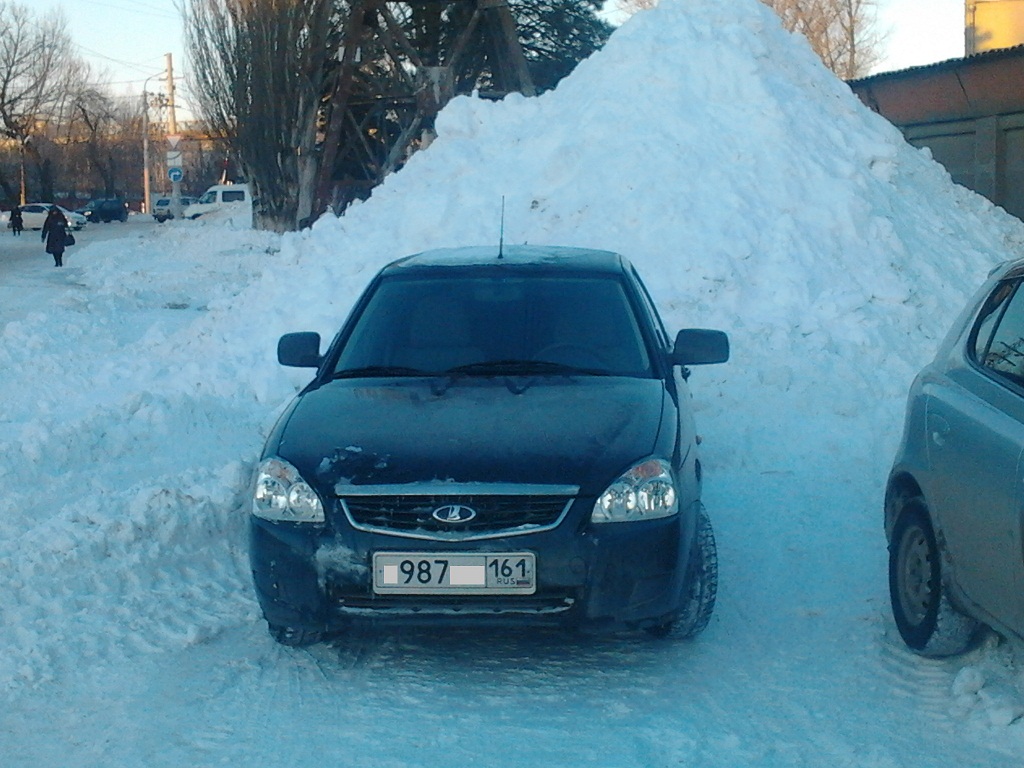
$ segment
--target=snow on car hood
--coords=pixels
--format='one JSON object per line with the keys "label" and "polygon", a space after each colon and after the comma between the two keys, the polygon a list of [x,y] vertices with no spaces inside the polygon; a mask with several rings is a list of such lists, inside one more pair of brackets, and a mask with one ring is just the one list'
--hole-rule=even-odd
{"label": "snow on car hood", "polygon": [[294,464],[322,493],[331,494],[336,484],[401,484],[425,481],[541,483],[580,486],[584,493],[598,493],[636,460],[653,454],[659,436],[674,436],[674,429],[664,429],[662,422],[676,417],[659,379],[498,377],[493,379],[462,379],[450,384],[444,379],[391,379],[375,381],[334,381],[299,398],[279,438],[277,454]]}

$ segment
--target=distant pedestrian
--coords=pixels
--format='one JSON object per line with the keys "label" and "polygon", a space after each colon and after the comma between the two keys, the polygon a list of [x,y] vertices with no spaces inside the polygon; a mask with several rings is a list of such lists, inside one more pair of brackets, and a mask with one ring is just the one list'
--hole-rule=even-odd
{"label": "distant pedestrian", "polygon": [[46,244],[46,252],[53,256],[55,263],[55,267],[63,267],[62,259],[64,251],[67,244],[67,234],[68,220],[57,206],[52,206],[42,226],[42,239]]}
{"label": "distant pedestrian", "polygon": [[19,206],[15,206],[12,210],[10,216],[10,226],[15,236],[19,236],[23,230],[23,218],[21,210]]}

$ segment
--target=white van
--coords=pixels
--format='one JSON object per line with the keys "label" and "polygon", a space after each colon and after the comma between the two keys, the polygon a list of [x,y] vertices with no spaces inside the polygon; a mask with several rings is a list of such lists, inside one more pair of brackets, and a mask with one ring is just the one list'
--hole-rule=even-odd
{"label": "white van", "polygon": [[251,193],[247,184],[218,184],[212,186],[195,202],[184,208],[183,219],[195,219],[205,214],[220,210],[227,204],[234,204],[243,203],[251,206]]}

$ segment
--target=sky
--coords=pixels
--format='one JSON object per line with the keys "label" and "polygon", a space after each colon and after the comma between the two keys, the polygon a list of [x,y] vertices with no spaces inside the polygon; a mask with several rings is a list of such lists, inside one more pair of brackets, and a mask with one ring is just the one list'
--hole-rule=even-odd
{"label": "sky", "polygon": [[[106,70],[115,94],[141,94],[146,77],[164,72],[166,53],[171,53],[176,76],[184,76],[193,65],[186,59],[178,7],[182,0],[31,0],[30,6],[39,12],[61,8],[68,20],[72,37],[81,55],[93,65],[97,72]],[[896,70],[962,56],[964,51],[963,28],[964,0],[878,0],[878,30],[886,36],[886,56],[875,72]],[[178,100],[187,109],[188,94],[179,78]],[[153,77],[148,90],[154,91],[161,81]]]}
{"label": "sky", "polygon": [[874,73],[892,71],[954,58],[961,58],[964,54],[964,0],[879,0],[878,31],[886,36],[886,56]]}
{"label": "sky", "polygon": [[151,92],[162,86],[161,76],[166,70],[165,54],[171,53],[176,79],[185,74],[188,67],[183,39],[181,16],[178,10],[179,0],[32,0],[28,4],[37,14],[60,9],[68,21],[69,31],[79,54],[92,65],[96,75],[104,73],[115,94],[141,95],[146,79],[152,76],[148,88]]}
{"label": "sky", "polygon": [[[343,217],[324,216],[309,229],[283,235],[255,230],[226,215],[158,225],[148,216],[84,228],[57,270],[34,232],[0,235],[0,757],[3,768],[379,767],[738,768],[1020,768],[1024,745],[1024,653],[990,635],[970,654],[942,661],[919,659],[902,645],[890,615],[883,516],[884,482],[899,442],[908,385],[992,265],[1024,252],[1024,225],[966,188],[860,101],[752,0],[663,0],[662,7],[629,22],[553,91],[538,98],[453,99],[437,118],[437,139]],[[364,286],[385,261],[434,247],[497,243],[504,197],[505,241],[614,249],[635,263],[669,328],[720,328],[731,335],[732,360],[694,368],[688,382],[698,428],[706,505],[718,540],[720,575],[717,607],[707,630],[693,642],[652,642],[636,633],[594,638],[521,632],[360,631],[305,650],[275,646],[253,597],[246,542],[248,482],[267,432],[312,371],[277,365],[276,340],[285,331],[335,332]],[[429,409],[449,394],[415,378],[399,386],[362,380],[367,404],[412,396]],[[344,537],[328,535],[319,561],[325,569],[348,563]],[[574,385],[557,379],[507,393],[528,406],[541,387]],[[649,67],[651,51],[663,51],[663,67]],[[336,446],[361,448],[340,432]]]}

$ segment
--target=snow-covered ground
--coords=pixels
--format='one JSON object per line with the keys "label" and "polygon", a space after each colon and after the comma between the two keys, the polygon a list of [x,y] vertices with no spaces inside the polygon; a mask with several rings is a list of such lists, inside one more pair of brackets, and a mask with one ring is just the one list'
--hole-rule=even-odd
{"label": "snow-covered ground", "polygon": [[[1024,744],[1024,683],[1017,650],[994,637],[961,659],[928,662],[904,650],[889,616],[881,506],[884,479],[898,439],[907,386],[963,303],[993,265],[1022,251],[1024,225],[950,181],[944,170],[869,111],[755,0],[664,0],[658,9],[637,15],[553,94],[493,104],[460,97],[441,114],[438,140],[363,204],[304,233],[282,236],[251,231],[229,220],[89,226],[57,270],[29,232],[22,241],[0,232],[0,759],[1,766],[633,766],[1018,766]],[[371,275],[391,258],[436,246],[496,243],[503,197],[506,240],[618,249],[638,266],[670,325],[718,327],[730,331],[734,357],[728,365],[696,370],[691,381],[704,442],[705,496],[720,541],[721,579],[718,607],[709,629],[694,642],[657,642],[633,635],[586,638],[549,633],[362,631],[334,644],[291,651],[268,637],[249,585],[244,526],[248,477],[267,430],[305,374],[275,364],[275,339],[290,329],[332,334]]]}

